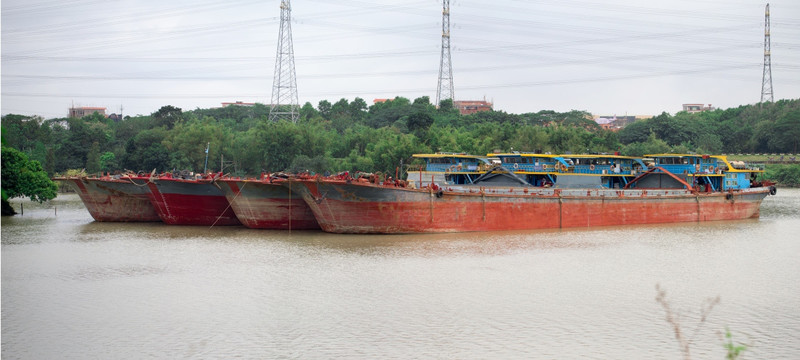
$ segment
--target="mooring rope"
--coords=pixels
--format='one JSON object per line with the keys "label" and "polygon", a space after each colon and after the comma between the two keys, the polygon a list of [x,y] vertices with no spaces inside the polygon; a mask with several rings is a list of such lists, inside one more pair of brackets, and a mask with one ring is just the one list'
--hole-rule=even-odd
{"label": "mooring rope", "polygon": [[244,182],[244,184],[235,195],[234,198],[230,201],[228,201],[228,205],[224,211],[219,215],[215,221],[209,228],[209,229],[213,228],[213,227],[231,206],[232,202],[236,200],[236,198],[240,195],[242,190],[247,184],[247,182]]}
{"label": "mooring rope", "polygon": [[147,186],[147,183],[146,182],[140,185],[140,184],[135,183],[135,182],[131,177],[127,177],[128,180],[133,184],[140,187]]}

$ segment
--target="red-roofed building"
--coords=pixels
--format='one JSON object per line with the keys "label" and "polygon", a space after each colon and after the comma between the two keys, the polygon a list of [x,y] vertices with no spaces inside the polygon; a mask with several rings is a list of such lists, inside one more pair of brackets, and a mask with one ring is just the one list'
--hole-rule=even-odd
{"label": "red-roofed building", "polygon": [[453,106],[458,109],[461,115],[465,115],[483,111],[493,111],[493,104],[484,100],[459,100],[457,101],[453,101]]}

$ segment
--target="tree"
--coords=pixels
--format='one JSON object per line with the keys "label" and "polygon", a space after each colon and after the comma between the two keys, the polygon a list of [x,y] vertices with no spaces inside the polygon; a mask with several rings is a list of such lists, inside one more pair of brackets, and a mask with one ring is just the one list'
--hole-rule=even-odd
{"label": "tree", "polygon": [[367,145],[366,154],[372,161],[374,165],[372,171],[380,171],[385,173],[394,175],[396,169],[399,165],[401,158],[406,164],[414,153],[426,153],[431,151],[423,143],[422,145],[413,134],[399,134],[387,128],[378,130],[378,139]]}
{"label": "tree", "polygon": [[158,126],[163,126],[168,129],[172,129],[177,122],[183,119],[183,114],[181,109],[170,105],[167,105],[162,107],[151,115],[157,127]]}
{"label": "tree", "polygon": [[318,104],[317,108],[321,116],[326,119],[329,119],[332,106],[330,102],[326,100],[321,100]]}
{"label": "tree", "polygon": [[785,152],[797,153],[800,140],[800,110],[795,110],[786,114],[777,120],[774,125],[774,132],[775,136],[771,139],[769,141],[770,148],[782,153]]}
{"label": "tree", "polygon": [[448,98],[449,99],[444,99],[440,101],[439,106],[439,111],[442,112],[448,112],[455,109],[453,100]]}
{"label": "tree", "polygon": [[354,119],[351,114],[350,109],[350,105],[346,99],[342,98],[334,104],[332,106],[328,117],[331,121],[333,125],[339,132],[343,132],[347,128],[352,126],[354,122]]}
{"label": "tree", "polygon": [[310,102],[306,102],[300,109],[299,111],[300,119],[303,120],[307,121],[319,115],[319,113],[313,106]]}
{"label": "tree", "polygon": [[11,198],[27,196],[33,201],[41,202],[55,198],[57,194],[57,185],[51,181],[39,162],[34,160],[32,161],[23,153],[10,147],[2,146],[2,203],[3,215],[13,215],[14,212],[7,200]]}
{"label": "tree", "polygon": [[[225,154],[233,139],[230,129],[218,123],[212,117],[207,117],[201,120],[183,122],[177,125],[174,130],[169,133],[162,143],[170,153],[172,159],[170,167],[184,169],[188,168],[200,173],[204,168],[206,156],[205,149],[209,147],[208,158],[215,164],[214,159],[219,159],[221,155],[231,155]],[[219,169],[209,164],[208,169]]]}
{"label": "tree", "polygon": [[407,117],[407,125],[408,129],[419,137],[423,137],[422,136],[424,132],[428,131],[433,122],[433,117],[426,112],[417,112]]}
{"label": "tree", "polygon": [[361,97],[356,97],[349,105],[349,112],[355,123],[362,123],[367,114],[368,107],[366,102]]}
{"label": "tree", "polygon": [[100,163],[100,170],[106,172],[110,172],[118,169],[119,166],[116,159],[116,155],[112,152],[107,151],[100,155],[99,161]]}
{"label": "tree", "polygon": [[626,145],[622,150],[622,154],[628,156],[642,156],[646,154],[655,154],[668,152],[670,149],[669,145],[664,140],[658,139],[655,133],[651,133],[646,142],[637,142]]}
{"label": "tree", "polygon": [[528,126],[520,126],[519,129],[508,141],[509,149],[513,148],[515,150],[529,152],[541,152],[551,151],[548,142],[548,135],[543,127],[526,125]]}
{"label": "tree", "polygon": [[100,156],[100,152],[99,143],[95,141],[92,145],[87,155],[87,159],[85,168],[88,173],[95,173],[101,171]]}
{"label": "tree", "polygon": [[396,97],[396,98],[382,102],[377,103],[370,107],[369,112],[369,116],[367,119],[367,125],[376,129],[393,125],[399,120],[410,115],[415,111],[409,99],[401,97]]}
{"label": "tree", "polygon": [[302,172],[309,171],[317,173],[323,173],[328,170],[329,165],[327,159],[322,155],[318,155],[312,158],[301,154],[294,158],[288,170],[293,173],[298,173]]}
{"label": "tree", "polygon": [[[55,171],[64,171],[67,169],[79,169],[87,166],[92,167],[97,164],[98,158],[88,159],[94,143],[98,143],[94,150],[105,149],[114,137],[113,131],[100,115],[91,115],[80,119],[66,119],[68,127],[53,131],[55,136],[60,137],[59,142],[56,146],[56,151],[58,155],[56,158]],[[95,152],[92,156],[97,155],[99,158],[99,152]],[[99,170],[94,167],[94,171]]]}
{"label": "tree", "polygon": [[136,171],[141,170],[149,172],[154,168],[163,171],[169,169],[169,152],[162,143],[168,133],[164,128],[159,127],[142,131],[128,141],[125,146],[125,154],[122,159],[122,164],[125,168]]}
{"label": "tree", "polygon": [[636,142],[643,142],[647,140],[651,133],[652,129],[648,120],[639,120],[641,121],[636,121],[626,126],[618,132],[620,142],[624,144],[628,144]]}

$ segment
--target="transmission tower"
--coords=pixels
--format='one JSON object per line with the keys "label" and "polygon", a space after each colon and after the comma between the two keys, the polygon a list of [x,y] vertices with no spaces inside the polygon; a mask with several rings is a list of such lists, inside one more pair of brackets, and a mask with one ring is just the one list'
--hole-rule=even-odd
{"label": "transmission tower", "polygon": [[765,13],[765,29],[764,52],[764,62],[762,82],[761,99],[762,104],[764,101],[774,102],[773,91],[771,69],[770,39],[770,22],[769,5],[767,3]]}
{"label": "transmission tower", "polygon": [[452,69],[450,45],[450,41],[449,0],[443,0],[442,33],[442,41],[440,65],[440,69],[438,79],[438,86],[436,100],[437,107],[443,99],[454,99],[454,90]]}
{"label": "transmission tower", "polygon": [[291,11],[290,0],[282,0],[280,5],[281,11],[279,36],[277,49],[273,83],[273,87],[269,120],[276,121],[282,119],[288,119],[296,123],[299,116],[299,102],[297,90],[296,78],[291,30]]}

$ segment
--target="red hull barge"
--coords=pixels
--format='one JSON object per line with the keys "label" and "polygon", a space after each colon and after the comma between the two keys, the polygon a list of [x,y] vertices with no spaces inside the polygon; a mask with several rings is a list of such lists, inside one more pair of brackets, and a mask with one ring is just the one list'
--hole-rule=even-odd
{"label": "red hull barge", "polygon": [[338,233],[420,233],[519,230],[580,227],[744,219],[759,217],[760,202],[770,193],[770,188],[756,188],[726,192],[704,193],[683,189],[561,189],[526,187],[457,187],[442,189],[414,189],[343,180],[323,179],[296,179],[289,181],[310,207],[324,231]]}
{"label": "red hull barge", "polygon": [[107,177],[97,178],[78,177],[60,178],[54,178],[54,180],[66,182],[79,196],[92,217],[99,222],[156,222],[161,220],[149,199],[149,189],[145,186],[137,186],[127,177]]}
{"label": "red hull barge", "polygon": [[299,230],[320,229],[318,224],[310,208],[300,196],[293,193],[291,189],[280,185],[285,179],[239,179],[223,178],[216,181],[230,204],[233,211],[240,222],[249,228],[284,230]]}
{"label": "red hull barge", "polygon": [[214,184],[212,179],[183,179],[163,177],[157,178],[139,177],[137,182],[144,184],[149,188],[149,198],[153,206],[163,222],[172,225],[203,225],[207,226],[234,225],[241,225],[221,190]]}

